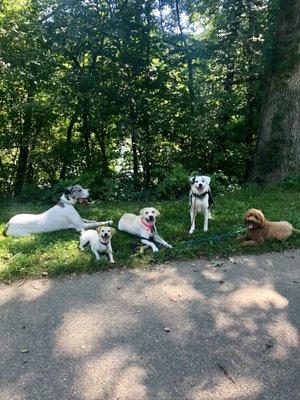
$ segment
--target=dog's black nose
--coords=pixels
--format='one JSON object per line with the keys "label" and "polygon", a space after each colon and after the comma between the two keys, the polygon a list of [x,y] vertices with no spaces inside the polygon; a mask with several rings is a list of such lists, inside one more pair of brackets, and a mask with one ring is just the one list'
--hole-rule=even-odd
{"label": "dog's black nose", "polygon": [[108,235],[108,233],[104,233],[104,236],[107,237]]}
{"label": "dog's black nose", "polygon": [[151,214],[149,217],[150,222],[151,221],[155,220],[154,219],[154,218]]}
{"label": "dog's black nose", "polygon": [[204,186],[200,183],[198,187],[200,188],[198,189],[200,189]]}

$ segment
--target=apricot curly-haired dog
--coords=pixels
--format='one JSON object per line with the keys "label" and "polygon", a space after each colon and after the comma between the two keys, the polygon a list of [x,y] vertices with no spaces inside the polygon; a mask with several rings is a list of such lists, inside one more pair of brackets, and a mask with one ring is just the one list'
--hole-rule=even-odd
{"label": "apricot curly-haired dog", "polygon": [[300,231],[294,228],[290,223],[286,221],[282,221],[276,222],[267,221],[264,215],[260,210],[254,209],[249,209],[246,213],[244,218],[247,231],[246,234],[236,237],[237,242],[243,245],[254,245],[261,244],[267,239],[273,239],[282,240],[292,235],[293,231],[300,232]]}

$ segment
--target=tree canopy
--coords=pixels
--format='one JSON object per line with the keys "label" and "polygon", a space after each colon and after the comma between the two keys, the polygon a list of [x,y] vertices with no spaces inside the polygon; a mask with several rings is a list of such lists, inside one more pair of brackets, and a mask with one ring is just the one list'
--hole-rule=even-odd
{"label": "tree canopy", "polygon": [[93,186],[94,194],[130,198],[135,193],[151,193],[154,189],[162,198],[171,190],[176,196],[181,190],[179,182],[189,173],[196,171],[219,174],[232,182],[243,182],[250,174],[257,139],[261,106],[263,99],[265,76],[271,57],[278,6],[276,1],[260,0],[85,0],[2,0],[0,8],[0,190],[8,194],[18,194],[29,188],[48,187],[63,181],[79,181]]}

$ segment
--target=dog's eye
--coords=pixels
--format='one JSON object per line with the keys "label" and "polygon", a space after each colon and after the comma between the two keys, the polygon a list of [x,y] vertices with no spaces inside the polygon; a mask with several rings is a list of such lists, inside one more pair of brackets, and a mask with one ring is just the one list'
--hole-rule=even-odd
{"label": "dog's eye", "polygon": [[144,213],[149,214],[149,212],[147,211]]}

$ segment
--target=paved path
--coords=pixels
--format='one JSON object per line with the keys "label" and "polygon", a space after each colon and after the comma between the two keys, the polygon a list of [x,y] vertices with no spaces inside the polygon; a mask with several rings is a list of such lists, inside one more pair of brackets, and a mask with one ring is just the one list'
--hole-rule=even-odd
{"label": "paved path", "polygon": [[10,287],[0,284],[0,400],[191,400],[242,400],[246,399],[299,400],[299,384],[297,385],[297,365],[299,371],[297,356],[300,295],[300,251],[284,253],[237,257],[217,264],[205,261],[170,263],[144,270],[112,271],[72,279],[40,280],[13,283]]}

